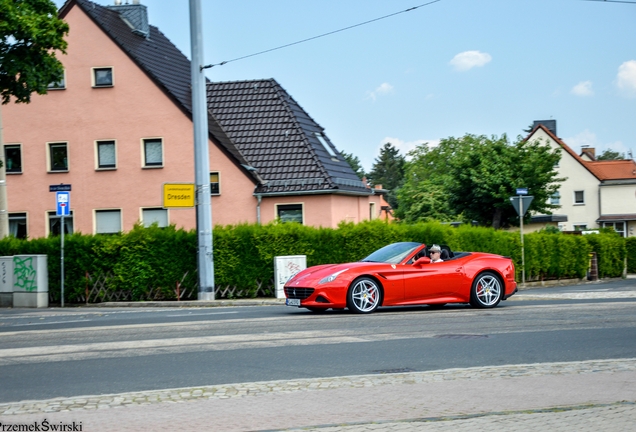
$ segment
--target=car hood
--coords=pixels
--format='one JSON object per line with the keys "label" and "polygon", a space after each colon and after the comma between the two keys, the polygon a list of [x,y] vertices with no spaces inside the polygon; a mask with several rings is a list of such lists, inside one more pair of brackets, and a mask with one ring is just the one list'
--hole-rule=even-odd
{"label": "car hood", "polygon": [[360,262],[355,262],[351,263],[322,265],[310,267],[298,273],[288,280],[286,285],[293,283],[297,286],[310,285],[316,283],[322,279],[338,272],[342,272],[337,279],[342,280],[347,280],[359,275],[363,268],[368,267],[378,268],[376,267],[390,266],[390,264],[382,263]]}

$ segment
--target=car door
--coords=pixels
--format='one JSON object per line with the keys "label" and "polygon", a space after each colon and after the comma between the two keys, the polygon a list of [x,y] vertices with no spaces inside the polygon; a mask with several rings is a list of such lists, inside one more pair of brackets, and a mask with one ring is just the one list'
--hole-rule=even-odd
{"label": "car door", "polygon": [[406,302],[415,302],[425,300],[441,298],[448,298],[449,300],[456,298],[460,283],[462,279],[463,270],[460,262],[451,260],[442,262],[424,264],[420,266],[416,265],[408,264],[404,266],[404,289]]}

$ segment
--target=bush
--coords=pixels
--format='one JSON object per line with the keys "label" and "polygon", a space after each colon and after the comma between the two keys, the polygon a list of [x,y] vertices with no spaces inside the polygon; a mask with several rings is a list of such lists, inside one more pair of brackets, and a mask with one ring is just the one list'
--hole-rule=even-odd
{"label": "bush", "polygon": [[[389,243],[401,241],[446,244],[456,251],[484,251],[512,257],[520,280],[522,267],[520,233],[495,230],[491,228],[464,226],[456,228],[441,223],[389,224],[377,220],[358,224],[342,223],[336,228],[316,228],[295,224],[271,223],[267,225],[245,224],[215,227],[213,234],[215,287],[225,297],[254,297],[258,295],[271,295],[274,275],[273,270],[274,257],[284,255],[306,255],[308,266],[329,263],[357,261]],[[169,227],[165,228],[136,226],[130,232],[119,235],[91,235],[73,234],[65,237],[65,302],[83,302],[87,291],[98,277],[103,277],[106,289],[112,292],[126,292],[128,298],[135,300],[151,299],[176,299],[175,286],[181,281],[181,288],[196,298],[197,288],[197,232]],[[546,230],[524,235],[526,274],[527,281],[560,278],[583,278],[589,267],[589,252],[597,252],[600,278],[621,276],[626,255],[630,271],[636,270],[636,238],[624,239],[615,233],[606,232],[582,236],[562,234]],[[49,294],[52,302],[60,302],[60,237],[50,237],[27,241],[8,238],[0,240],[0,253],[5,256],[23,254],[48,254]]]}

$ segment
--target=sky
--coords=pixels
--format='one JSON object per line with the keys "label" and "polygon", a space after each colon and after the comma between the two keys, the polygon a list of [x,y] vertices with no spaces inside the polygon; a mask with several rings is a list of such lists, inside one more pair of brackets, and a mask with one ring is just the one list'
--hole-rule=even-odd
{"label": "sky", "polygon": [[[625,153],[636,150],[636,4],[577,0],[398,0],[202,0],[204,57],[206,64],[229,63],[208,69],[205,74],[212,82],[275,78],[324,130],[337,149],[357,156],[369,172],[383,145],[389,141],[404,155],[420,143],[437,144],[440,139],[468,134],[506,136],[513,141],[536,120],[557,119],[557,135],[577,153],[583,144],[595,148],[598,154],[607,149]],[[140,0],[148,9],[150,24],[158,28],[190,59],[189,0]],[[240,60],[235,59],[394,14],[396,15],[278,50]],[[115,0],[95,0],[102,5],[113,5]],[[59,8],[65,1],[54,0]],[[418,9],[397,13],[419,5]]]}

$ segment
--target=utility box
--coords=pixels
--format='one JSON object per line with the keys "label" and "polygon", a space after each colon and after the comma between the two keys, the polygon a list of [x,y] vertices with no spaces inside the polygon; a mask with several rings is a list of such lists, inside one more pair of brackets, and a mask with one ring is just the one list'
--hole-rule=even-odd
{"label": "utility box", "polygon": [[47,308],[49,303],[47,255],[17,255],[13,257],[13,307],[24,307]]}
{"label": "utility box", "polygon": [[275,284],[275,298],[285,298],[284,287],[285,283],[294,275],[302,270],[306,269],[306,255],[298,255],[294,256],[276,256],[274,262]]}
{"label": "utility box", "polygon": [[0,257],[0,307],[13,307],[13,256]]}

